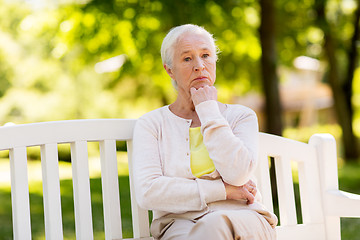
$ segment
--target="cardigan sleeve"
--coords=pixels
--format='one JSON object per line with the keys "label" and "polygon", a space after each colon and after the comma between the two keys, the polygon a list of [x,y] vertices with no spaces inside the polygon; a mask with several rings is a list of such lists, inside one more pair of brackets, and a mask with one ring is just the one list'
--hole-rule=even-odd
{"label": "cardigan sleeve", "polygon": [[159,137],[156,128],[146,119],[140,118],[137,122],[134,132],[133,145],[133,162],[134,184],[138,203],[142,208],[146,209],[176,213],[181,213],[189,211],[196,211],[204,209],[208,203],[226,199],[226,194],[224,185],[220,179],[216,180],[195,179],[191,179],[179,177],[172,177],[164,176],[163,174],[159,148]]}
{"label": "cardigan sleeve", "polygon": [[235,119],[231,126],[221,113],[217,102],[213,100],[200,103],[196,106],[196,110],[201,122],[201,131],[203,135],[204,143],[209,153],[210,158],[213,160],[215,167],[225,182],[232,185],[239,186],[244,185],[250,178],[256,166],[258,151],[258,126],[256,114],[251,109],[244,107],[240,107],[235,112]]}

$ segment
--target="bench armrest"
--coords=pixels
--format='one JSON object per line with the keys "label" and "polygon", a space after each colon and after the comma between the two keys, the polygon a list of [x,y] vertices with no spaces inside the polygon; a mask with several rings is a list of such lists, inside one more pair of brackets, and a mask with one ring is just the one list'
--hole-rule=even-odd
{"label": "bench armrest", "polygon": [[326,192],[325,197],[326,206],[325,207],[325,211],[328,215],[342,217],[360,217],[360,195],[346,192],[345,191],[337,190],[331,190]]}

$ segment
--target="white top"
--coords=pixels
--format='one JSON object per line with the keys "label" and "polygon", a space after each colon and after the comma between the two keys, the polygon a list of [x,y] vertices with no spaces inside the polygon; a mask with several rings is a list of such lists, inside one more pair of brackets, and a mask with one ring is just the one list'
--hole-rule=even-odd
{"label": "white top", "polygon": [[245,201],[226,200],[226,193],[224,185],[220,177],[227,183],[238,186],[244,185],[251,178],[258,159],[258,127],[256,114],[249,108],[239,105],[228,105],[224,111],[220,112],[217,101],[212,100],[196,105],[196,111],[200,119],[204,143],[207,148],[217,170],[200,178],[196,178],[191,172],[190,163],[189,129],[191,124],[191,120],[178,117],[169,110],[169,105],[150,112],[141,117],[137,122],[134,132],[134,149],[133,153],[134,173],[134,184],[138,202],[142,208],[153,210],[154,220],[166,215],[172,214],[184,218],[196,218],[211,210],[222,209],[237,209],[250,208],[258,211],[274,220],[270,223],[276,225],[276,216],[268,213],[259,202],[258,193],[254,204],[247,205]]}

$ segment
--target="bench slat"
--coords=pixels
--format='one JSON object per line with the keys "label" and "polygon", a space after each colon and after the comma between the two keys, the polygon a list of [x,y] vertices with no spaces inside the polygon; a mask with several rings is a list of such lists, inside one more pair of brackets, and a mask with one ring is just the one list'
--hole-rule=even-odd
{"label": "bench slat", "polygon": [[100,142],[101,173],[102,184],[103,202],[104,214],[105,236],[106,240],[117,239],[121,239],[122,237],[121,212],[119,203],[120,201],[119,189],[118,176],[118,171],[116,151],[116,140],[105,140]]}
{"label": "bench slat", "polygon": [[13,227],[14,240],[30,240],[31,238],[30,208],[29,199],[28,172],[27,174],[27,153],[25,147],[20,147],[18,148],[10,149],[9,154],[10,161],[11,181],[11,195],[12,205]]}
{"label": "bench slat", "polygon": [[298,166],[299,181],[300,193],[301,206],[303,222],[304,224],[311,223],[318,223],[323,222],[324,217],[323,214],[323,206],[321,206],[321,197],[320,180],[318,174],[318,165],[316,160],[314,156],[315,152],[308,152],[309,155],[303,163],[299,163]]}
{"label": "bench slat", "polygon": [[[335,190],[335,191],[339,189],[338,180],[338,171],[336,146],[336,142],[333,136],[329,134],[314,134],[310,139],[309,144],[315,147],[317,151],[317,157],[319,166],[319,170],[318,174],[320,178],[322,197],[322,202],[324,211],[326,228],[326,239],[331,240],[337,240],[341,239],[340,216],[344,216],[345,211],[351,211],[354,209],[360,209],[360,206],[354,208],[352,204],[345,203],[339,204],[339,202],[332,202],[331,206],[329,204],[332,199],[328,194],[329,190]],[[340,217],[333,216],[329,211],[329,209],[335,209],[339,210],[343,213],[337,216]]]}
{"label": "bench slat", "polygon": [[144,237],[145,239],[150,236],[149,227],[149,218],[148,211],[140,208],[137,203],[136,198],[133,182],[133,171],[132,152],[133,146],[132,141],[127,141],[128,158],[129,168],[130,191],[131,195],[132,218],[133,224],[133,230],[134,238],[142,238]]}
{"label": "bench slat", "polygon": [[278,188],[279,206],[280,220],[282,225],[297,225],[296,210],[294,192],[292,175],[291,164],[290,159],[284,156],[279,157],[275,157],[275,164],[277,184]]}
{"label": "bench slat", "polygon": [[106,139],[112,139],[123,140],[132,139],[133,129],[136,121],[132,119],[88,119],[86,120],[75,120],[57,121],[37,123],[26,124],[4,127],[0,127],[0,150],[10,149],[11,148],[25,146],[37,146],[49,143],[68,143],[85,140],[89,142],[92,141],[100,141]]}
{"label": "bench slat", "polygon": [[270,176],[269,167],[269,159],[268,155],[262,152],[260,152],[258,166],[255,173],[256,174],[257,184],[260,192],[262,196],[262,202],[265,206],[270,211],[274,212],[273,202],[271,188]]}
{"label": "bench slat", "polygon": [[71,143],[71,151],[72,169],[73,181],[74,201],[76,228],[76,239],[83,240],[93,240],[93,228],[92,223],[91,202],[90,190],[89,169],[88,162],[87,141],[78,141]]}
{"label": "bench slat", "polygon": [[58,152],[57,148],[57,144],[47,144],[41,146],[41,164],[42,168],[43,188],[44,209],[45,221],[45,229],[46,239],[63,239],[62,217],[61,212],[60,186],[59,177]]}

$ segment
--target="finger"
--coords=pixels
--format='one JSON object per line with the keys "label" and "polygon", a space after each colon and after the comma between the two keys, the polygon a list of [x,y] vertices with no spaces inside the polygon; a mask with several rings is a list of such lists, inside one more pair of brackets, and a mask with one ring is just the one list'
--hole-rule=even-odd
{"label": "finger", "polygon": [[247,188],[250,193],[254,196],[256,195],[257,191],[257,189],[255,187],[251,186],[248,187],[250,188]]}
{"label": "finger", "polygon": [[253,194],[247,189],[246,185],[242,185],[244,186],[240,186],[239,189],[240,190],[242,191],[242,198],[247,200],[247,204],[252,204],[254,202],[255,198]]}
{"label": "finger", "polygon": [[251,193],[255,198],[257,191],[257,189],[255,187],[251,192]]}
{"label": "finger", "polygon": [[249,185],[256,188],[256,186],[255,182],[254,182],[251,180],[250,180],[246,183]]}
{"label": "finger", "polygon": [[256,187],[250,179],[244,186],[249,192],[252,192]]}
{"label": "finger", "polygon": [[191,90],[190,91],[191,95],[195,94],[197,90],[193,87],[189,89]]}
{"label": "finger", "polygon": [[246,198],[247,198],[247,204],[251,204],[254,203],[255,198],[254,195],[249,192],[249,193]]}
{"label": "finger", "polygon": [[217,91],[216,87],[214,86],[209,86],[210,89]]}
{"label": "finger", "polygon": [[251,195],[253,196],[251,196],[252,200],[251,203],[249,203],[249,198],[248,200],[248,204],[250,204],[253,203],[255,196],[257,192],[257,191],[256,187],[250,185],[249,182],[245,185],[244,184],[244,189]]}
{"label": "finger", "polygon": [[213,94],[214,98],[217,99],[217,89],[213,86],[211,86],[211,87]]}

